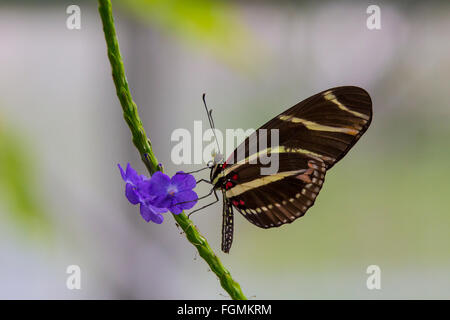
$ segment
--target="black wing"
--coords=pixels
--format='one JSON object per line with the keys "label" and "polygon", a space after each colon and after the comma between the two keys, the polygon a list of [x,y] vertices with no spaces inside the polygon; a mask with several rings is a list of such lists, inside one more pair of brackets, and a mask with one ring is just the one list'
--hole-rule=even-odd
{"label": "black wing", "polygon": [[[259,137],[263,129],[279,129],[279,146],[275,149],[270,149],[270,134],[267,135],[268,141],[267,155],[277,152],[279,157],[279,169],[277,173],[263,177],[260,170],[263,165],[249,163],[252,158],[259,157],[262,148],[249,145],[259,139],[247,138],[232,154],[225,163],[222,175],[227,178],[237,177],[233,186],[225,191],[226,198],[251,222],[260,227],[266,228],[275,227],[288,223],[305,214],[306,210],[312,206],[323,184],[326,172],[346,154],[368,128],[372,118],[372,105],[370,97],[365,90],[357,87],[338,87],[321,92],[303,101],[282,113],[264,125],[253,134]],[[259,151],[251,153],[255,149]]]}

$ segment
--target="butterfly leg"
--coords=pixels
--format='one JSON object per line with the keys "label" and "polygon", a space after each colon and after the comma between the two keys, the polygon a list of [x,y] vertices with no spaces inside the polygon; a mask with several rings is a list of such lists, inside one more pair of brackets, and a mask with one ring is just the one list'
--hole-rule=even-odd
{"label": "butterfly leg", "polygon": [[212,188],[209,193],[203,196],[198,198],[197,200],[201,200],[206,198],[210,196],[212,194],[213,194],[215,189],[213,188]]}
{"label": "butterfly leg", "polygon": [[193,213],[197,211],[201,210],[213,204],[214,204],[219,201],[218,197],[216,193],[216,191],[213,187],[209,193],[201,197],[200,197],[196,200],[187,201],[176,203],[175,205],[192,202],[204,199],[210,196],[212,195],[210,194],[214,194],[216,200],[211,203],[200,208],[195,210],[188,214],[188,217]]}
{"label": "butterfly leg", "polygon": [[210,181],[205,179],[201,179],[197,181],[196,180],[196,184],[199,184],[200,182],[204,182],[211,185],[213,183]]}
{"label": "butterfly leg", "polygon": [[[213,193],[215,197],[215,200],[212,202],[197,209],[193,211],[188,214],[188,218],[194,213],[206,208],[218,202],[219,201],[219,197],[218,197],[215,189],[212,189],[210,193],[206,196],[212,195],[210,194]],[[202,197],[203,198],[207,196]]]}
{"label": "butterfly leg", "polygon": [[190,174],[200,172],[204,170],[211,169],[208,167],[203,167],[203,168],[196,170],[188,172],[180,172],[180,174]]}
{"label": "butterfly leg", "polygon": [[193,200],[187,201],[179,202],[173,205],[176,205],[192,202],[204,199],[208,197],[212,194],[213,194],[214,190],[215,189],[211,189],[209,193],[203,196],[196,199],[197,200]]}

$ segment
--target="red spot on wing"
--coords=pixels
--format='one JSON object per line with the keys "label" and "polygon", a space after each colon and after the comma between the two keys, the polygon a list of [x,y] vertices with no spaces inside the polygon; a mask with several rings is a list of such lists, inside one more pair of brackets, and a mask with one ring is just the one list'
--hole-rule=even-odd
{"label": "red spot on wing", "polygon": [[225,168],[228,164],[229,162],[234,163],[233,159],[234,155],[234,152],[230,154],[230,155],[225,162],[224,161],[223,168]]}
{"label": "red spot on wing", "polygon": [[233,186],[232,182],[228,181],[225,186],[225,187],[227,190]]}

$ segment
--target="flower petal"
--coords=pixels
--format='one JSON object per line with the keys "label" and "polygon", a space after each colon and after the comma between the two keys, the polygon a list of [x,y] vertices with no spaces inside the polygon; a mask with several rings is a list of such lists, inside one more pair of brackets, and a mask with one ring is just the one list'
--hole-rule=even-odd
{"label": "flower petal", "polygon": [[141,204],[140,208],[140,212],[143,219],[148,222],[151,221],[155,223],[160,224],[162,223],[164,219],[162,215],[158,213],[155,212],[151,206],[148,206]]}
{"label": "flower petal", "polygon": [[147,193],[148,191],[149,195],[156,196],[166,196],[167,194],[167,189],[170,183],[170,177],[165,174],[159,171],[153,174],[149,181],[148,186]]}
{"label": "flower petal", "polygon": [[151,221],[157,224],[161,224],[164,220],[164,217],[160,214],[159,214],[156,213],[151,216]]}
{"label": "flower petal", "polygon": [[149,203],[153,206],[160,208],[168,208],[172,205],[173,201],[173,196],[169,195],[165,195],[167,196],[156,196],[152,198],[150,198]]}
{"label": "flower petal", "polygon": [[164,213],[168,211],[168,209],[166,208],[161,208],[155,207],[151,205],[146,205],[149,207],[156,213]]}
{"label": "flower petal", "polygon": [[178,192],[175,196],[174,203],[178,207],[184,210],[189,209],[195,206],[197,202],[198,198],[198,196],[195,192],[191,190],[187,190],[187,191]]}
{"label": "flower petal", "polygon": [[138,204],[140,201],[140,197],[137,190],[136,189],[132,184],[128,183],[127,182],[125,190],[125,194],[130,203],[131,203],[134,205]]}
{"label": "flower petal", "polygon": [[184,173],[180,171],[175,174],[171,179],[171,184],[176,186],[178,190],[178,191],[191,190],[196,187],[196,181],[193,175]]}
{"label": "flower petal", "polygon": [[171,212],[172,213],[177,215],[181,213],[183,211],[182,208],[181,209],[179,205],[174,205],[176,206],[171,206],[169,209]]}
{"label": "flower petal", "polygon": [[136,186],[142,181],[142,177],[140,176],[136,170],[131,167],[130,163],[127,164],[126,173],[126,181],[131,183],[135,185]]}
{"label": "flower petal", "polygon": [[124,170],[123,169],[119,163],[118,166],[119,169],[123,180],[126,181],[126,174]]}

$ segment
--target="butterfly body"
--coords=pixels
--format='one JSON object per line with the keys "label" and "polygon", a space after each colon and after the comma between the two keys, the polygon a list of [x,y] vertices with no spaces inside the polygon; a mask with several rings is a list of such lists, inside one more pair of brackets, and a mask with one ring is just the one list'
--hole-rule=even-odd
{"label": "butterfly body", "polygon": [[[222,251],[229,252],[233,238],[233,208],[237,209],[248,221],[261,228],[270,228],[293,222],[304,214],[314,203],[323,185],[326,172],[346,154],[368,128],[372,117],[372,105],[370,97],[364,89],[348,86],[330,89],[317,94],[301,102],[272,119],[257,130],[236,149],[224,163],[215,163],[211,170],[210,179],[215,189],[222,191],[224,202],[222,236]],[[261,169],[265,166],[256,160],[266,154],[277,154],[279,163],[277,172],[267,175],[261,175]],[[261,147],[258,139],[266,130],[278,129],[278,145],[274,147]],[[271,146],[271,136],[267,135],[267,146]]]}

